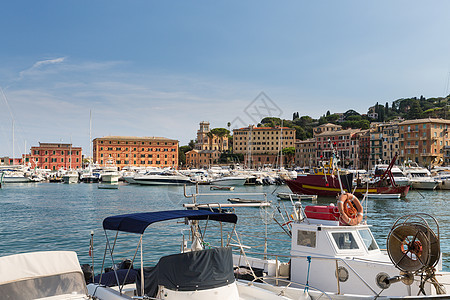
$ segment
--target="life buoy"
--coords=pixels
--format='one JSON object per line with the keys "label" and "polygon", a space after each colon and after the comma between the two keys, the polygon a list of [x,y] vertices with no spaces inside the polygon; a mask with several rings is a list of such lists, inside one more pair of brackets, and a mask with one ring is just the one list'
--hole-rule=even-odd
{"label": "life buoy", "polygon": [[344,224],[352,226],[357,225],[362,222],[363,216],[363,208],[360,202],[357,197],[350,193],[346,193],[341,195],[337,203],[338,208],[340,215],[340,219],[342,222]]}

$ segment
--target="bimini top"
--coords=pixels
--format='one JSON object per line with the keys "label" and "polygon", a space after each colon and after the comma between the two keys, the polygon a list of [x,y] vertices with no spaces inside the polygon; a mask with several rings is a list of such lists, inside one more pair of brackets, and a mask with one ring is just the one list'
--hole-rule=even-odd
{"label": "bimini top", "polygon": [[218,221],[233,223],[237,223],[237,217],[235,214],[225,213],[218,213],[205,210],[173,210],[169,211],[163,211],[140,213],[127,214],[108,217],[103,220],[103,228],[106,230],[114,230],[133,233],[138,233],[142,234],[149,225],[153,223],[158,222],[180,218],[187,218],[190,220],[204,220],[208,219]]}

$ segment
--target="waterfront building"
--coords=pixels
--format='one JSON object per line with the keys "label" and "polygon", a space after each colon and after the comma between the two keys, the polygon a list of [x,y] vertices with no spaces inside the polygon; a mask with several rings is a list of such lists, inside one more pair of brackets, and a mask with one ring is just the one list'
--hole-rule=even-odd
{"label": "waterfront building", "polygon": [[310,138],[312,139],[301,140],[297,140],[295,143],[295,165],[301,167],[309,167],[316,166],[316,138]]}
{"label": "waterfront building", "polygon": [[394,164],[396,165],[400,165],[399,152],[399,122],[387,122],[380,125],[382,133],[382,148],[381,159],[383,164],[389,164],[397,154],[397,158]]}
{"label": "waterfront building", "polygon": [[252,126],[233,130],[233,153],[247,154],[249,152],[253,154],[273,154],[278,155],[281,150],[288,147],[294,147],[295,137],[295,129],[284,127],[258,127],[251,125]]}
{"label": "waterfront building", "polygon": [[43,169],[47,169],[55,171],[61,169],[77,169],[81,168],[82,162],[82,147],[75,147],[70,143],[39,143],[39,146],[31,147],[30,154],[30,160],[31,166]]}
{"label": "waterfront building", "polygon": [[194,149],[185,153],[186,159],[186,167],[191,168],[208,168],[213,164],[217,164],[219,161],[220,156],[220,152],[217,150],[200,150]]}
{"label": "waterfront building", "polygon": [[245,157],[245,163],[249,168],[266,165],[282,165],[278,157],[283,148],[294,147],[295,137],[296,130],[288,127],[275,126],[277,127],[257,127],[251,124],[250,126],[233,130],[233,152],[236,154],[243,154]]}
{"label": "waterfront building", "polygon": [[444,166],[450,166],[450,146],[444,146]]}
{"label": "waterfront building", "polygon": [[123,136],[108,136],[100,138],[93,139],[93,158],[95,162],[101,165],[105,165],[112,161],[119,169],[130,165],[142,167],[169,167],[178,168],[178,150],[179,141],[162,137],[145,137]]}
{"label": "waterfront building", "polygon": [[382,128],[380,123],[373,123],[371,124],[370,133],[370,152],[369,165],[368,169],[372,169],[375,165],[383,163],[382,158],[382,146],[383,148],[382,141]]}
{"label": "waterfront building", "polygon": [[23,158],[11,158],[7,156],[3,157],[0,157],[0,165],[19,165],[23,163]]}
{"label": "waterfront building", "polygon": [[399,123],[399,142],[400,162],[406,162],[410,161],[415,162],[422,166],[429,167],[442,164],[444,160],[444,147],[449,145],[448,128],[450,124],[450,120],[429,118],[425,119],[409,120]]}
{"label": "waterfront building", "polygon": [[358,169],[362,169],[369,170],[370,150],[370,130],[368,129],[366,130],[361,130],[357,135],[356,134],[359,145],[358,158]]}
{"label": "waterfront building", "polygon": [[341,161],[341,166],[348,168],[358,168],[358,160],[359,144],[357,138],[357,134],[362,130],[358,129],[346,129],[344,130],[331,130],[316,134],[316,161],[328,160],[332,155],[333,149],[335,150]]}
{"label": "waterfront building", "polygon": [[212,133],[210,129],[210,123],[203,120],[200,124],[200,128],[197,132],[197,140],[194,149],[199,150],[216,150],[220,152],[227,151],[229,146],[228,143],[228,135],[220,136]]}

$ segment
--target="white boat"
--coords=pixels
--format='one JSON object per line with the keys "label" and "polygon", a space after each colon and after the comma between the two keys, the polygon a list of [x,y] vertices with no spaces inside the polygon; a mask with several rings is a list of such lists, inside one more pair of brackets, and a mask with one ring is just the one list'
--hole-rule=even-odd
{"label": "white boat", "polygon": [[281,199],[279,200],[300,200],[298,201],[304,200],[308,200],[313,201],[317,200],[318,195],[307,195],[303,194],[287,193],[286,193],[281,192],[277,194],[277,197]]}
{"label": "white boat", "polygon": [[401,195],[402,194],[367,194],[367,198],[372,199],[400,199]]}
{"label": "white boat", "polygon": [[447,168],[441,168],[437,170],[432,170],[433,179],[439,182],[438,187],[436,188],[440,189],[445,190],[450,190],[450,170]]}
{"label": "white boat", "polygon": [[76,253],[71,251],[44,251],[42,252],[36,252],[17,254],[1,257],[0,258],[0,294],[2,299],[19,299],[84,300],[90,299],[88,296],[84,276],[79,263]]}
{"label": "white boat", "polygon": [[210,190],[227,190],[232,191],[236,188],[232,186],[227,187],[229,186],[216,186],[212,185],[214,186],[210,186]]}
{"label": "white boat", "polygon": [[118,183],[120,175],[116,168],[103,168],[101,172],[100,173],[100,181],[106,183]]}
{"label": "white boat", "polygon": [[410,180],[412,188],[414,189],[418,189],[433,190],[439,185],[440,181],[436,180],[435,179],[431,177],[431,173],[425,168],[419,167],[416,163],[414,166],[410,166],[405,168],[404,171],[407,176]]}
{"label": "white boat", "polygon": [[185,176],[174,170],[167,170],[157,174],[151,174],[153,173],[137,176],[134,177],[134,181],[139,184],[144,185],[185,185],[193,184],[189,177]]}
{"label": "white boat", "polygon": [[71,184],[78,183],[79,177],[79,173],[75,170],[68,170],[62,177],[63,182],[67,184]]}
{"label": "white boat", "polygon": [[[366,299],[450,299],[450,272],[443,272],[440,260],[439,226],[435,218],[425,214],[414,214],[397,219],[388,235],[387,242],[387,250],[380,249],[371,232],[371,226],[363,222],[354,226],[340,226],[341,214],[336,205],[303,207],[297,202],[289,215],[294,218],[280,225],[291,239],[291,248],[289,253],[260,252],[260,258],[256,257],[256,252],[251,245],[242,241],[243,245],[236,245],[239,253],[234,255],[234,263],[253,269],[260,268],[264,273],[258,276],[255,272],[251,272],[252,284],[281,294],[291,299],[304,299],[309,296],[313,299],[337,299],[341,300]],[[270,289],[267,284],[257,283],[258,279],[271,284]],[[245,254],[246,251],[252,252],[250,257]],[[279,260],[284,258],[284,262]]]}
{"label": "white boat", "polygon": [[18,171],[3,171],[3,183],[28,183],[32,181],[28,176],[26,176],[24,172]]}
{"label": "white boat", "polygon": [[211,185],[220,186],[239,186],[244,185],[248,177],[239,175],[238,176],[230,175],[228,176],[224,176],[212,179],[210,182]]}
{"label": "white boat", "polygon": [[[217,213],[206,210],[176,210],[167,211],[129,214],[109,217],[103,220],[103,226],[106,237],[110,231],[114,231],[116,236],[125,232],[125,235],[135,234],[140,236],[137,248],[132,251],[137,254],[140,247],[140,269],[134,269],[132,265],[139,265],[139,261],[135,261],[135,257],[124,267],[113,268],[110,272],[100,274],[94,277],[94,283],[87,284],[89,294],[99,300],[120,299],[129,299],[136,296],[140,299],[209,300],[242,300],[246,299],[275,300],[288,300],[288,298],[260,288],[238,282],[234,276],[232,253],[231,247],[216,246],[204,241],[204,235],[200,234],[199,224],[200,220],[206,220],[205,228],[215,221],[220,221],[220,229],[228,223],[235,224],[238,217],[234,214]],[[144,245],[142,241],[144,231],[151,223],[182,219],[190,224],[189,238],[183,234],[183,241],[180,253],[164,256],[152,267],[144,267],[144,260],[142,254],[149,252],[143,250]],[[114,257],[123,253],[115,254],[114,247],[110,248],[107,237],[107,247],[110,251],[106,252],[103,259],[105,263],[108,254],[111,258],[111,262],[114,263]],[[157,245],[161,247],[159,240]],[[207,245],[208,249],[203,248]]]}
{"label": "white boat", "polygon": [[[407,186],[411,184],[410,180],[406,175],[399,167],[395,166],[391,167],[391,172],[394,179],[396,185],[401,186]],[[386,171],[389,165],[385,164],[377,164],[371,172],[371,174],[376,174],[374,175],[380,176]]]}

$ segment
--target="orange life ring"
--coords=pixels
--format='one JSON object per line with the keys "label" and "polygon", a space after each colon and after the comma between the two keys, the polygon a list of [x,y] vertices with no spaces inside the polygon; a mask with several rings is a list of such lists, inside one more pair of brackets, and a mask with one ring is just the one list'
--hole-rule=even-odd
{"label": "orange life ring", "polygon": [[344,224],[352,226],[357,225],[362,222],[363,216],[363,208],[360,202],[357,197],[350,193],[346,193],[341,195],[337,203],[338,208],[340,215],[340,219]]}

